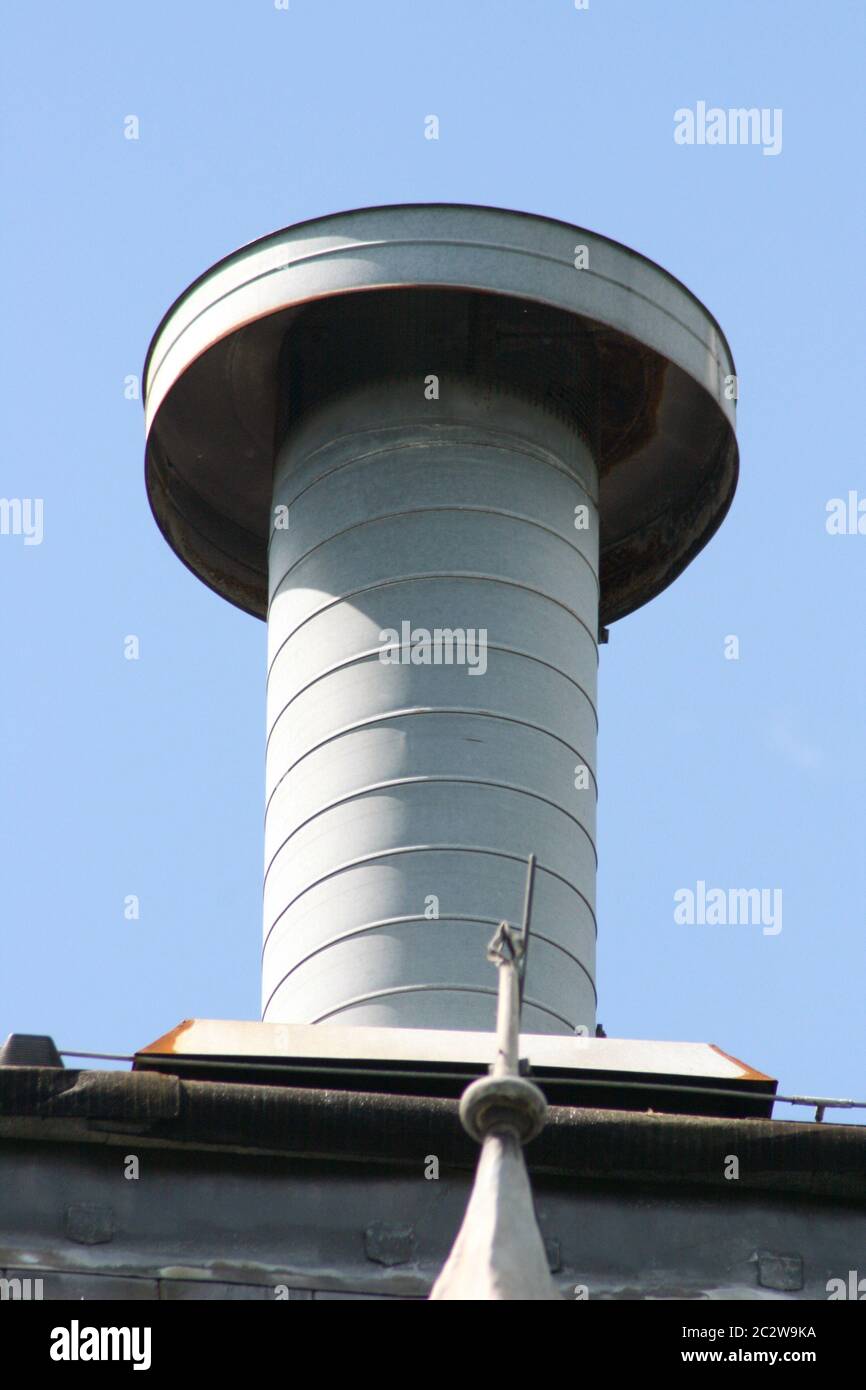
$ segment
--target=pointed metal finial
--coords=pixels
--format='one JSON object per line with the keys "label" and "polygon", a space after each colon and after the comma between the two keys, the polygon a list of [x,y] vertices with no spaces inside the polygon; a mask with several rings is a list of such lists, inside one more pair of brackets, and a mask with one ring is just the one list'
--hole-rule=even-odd
{"label": "pointed metal finial", "polygon": [[462,1095],[459,1114],[466,1131],[483,1146],[473,1188],[460,1233],[430,1295],[431,1300],[557,1300],[561,1298],[551,1279],[544,1245],[536,1222],[532,1194],[521,1148],[539,1133],[546,1119],[547,1104],[539,1088],[520,1073],[519,1032],[529,935],[535,855],[529,858],[522,934],[518,934],[503,921],[488,946],[488,957],[498,968],[497,1054],[489,1075],[473,1082]]}

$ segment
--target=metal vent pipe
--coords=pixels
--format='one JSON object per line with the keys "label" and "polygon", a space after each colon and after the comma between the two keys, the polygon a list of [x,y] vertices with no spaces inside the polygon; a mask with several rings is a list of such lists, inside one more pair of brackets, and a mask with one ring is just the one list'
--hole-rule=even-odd
{"label": "metal vent pipe", "polygon": [[577,432],[534,401],[439,377],[438,400],[427,398],[421,374],[415,380],[386,380],[336,398],[289,434],[277,457],[273,507],[289,524],[273,531],[270,552],[267,792],[263,1007],[265,1020],[488,1029],[494,1020],[495,986],[485,952],[492,928],[519,912],[527,854],[539,850],[530,981],[523,1012],[529,1032],[559,1032],[594,1026],[595,777],[598,592],[597,471],[590,449]]}
{"label": "metal vent pipe", "polygon": [[225,259],[180,296],[156,333],[145,368],[148,492],[156,519],[174,550],[212,589],[268,623],[263,1015],[267,1021],[490,1030],[497,1005],[485,948],[497,923],[520,915],[526,858],[534,851],[538,863],[523,1019],[527,1032],[595,1031],[596,700],[599,628],[634,610],[670,584],[710,538],[730,504],[737,477],[733,362],[721,329],[690,292],[653,263],[606,238],[547,219],[483,208],[422,205],[348,212],[287,228]]}

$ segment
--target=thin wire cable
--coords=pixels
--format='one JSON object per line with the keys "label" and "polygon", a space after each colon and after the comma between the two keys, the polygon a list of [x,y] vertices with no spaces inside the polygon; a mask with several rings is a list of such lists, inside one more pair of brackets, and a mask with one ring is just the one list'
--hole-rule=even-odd
{"label": "thin wire cable", "polygon": [[104,1060],[113,1060],[135,1062],[135,1055],[108,1054],[96,1052],[86,1052],[66,1050],[59,1050],[59,1056],[64,1057],[90,1058]]}

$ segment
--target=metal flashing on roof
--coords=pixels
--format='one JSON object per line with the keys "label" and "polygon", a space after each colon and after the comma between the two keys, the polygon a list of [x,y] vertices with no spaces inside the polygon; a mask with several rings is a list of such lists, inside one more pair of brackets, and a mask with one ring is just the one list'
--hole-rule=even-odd
{"label": "metal flashing on roof", "polygon": [[[265,1080],[272,1084],[311,1085],[418,1095],[459,1096],[467,1081],[485,1073],[496,1057],[495,1034],[463,1031],[385,1028],[353,1028],[213,1020],[187,1020],[135,1054],[135,1071],[159,1071],[192,1079]],[[552,1103],[723,1116],[770,1116],[777,1082],[711,1044],[522,1034],[520,1055]]]}

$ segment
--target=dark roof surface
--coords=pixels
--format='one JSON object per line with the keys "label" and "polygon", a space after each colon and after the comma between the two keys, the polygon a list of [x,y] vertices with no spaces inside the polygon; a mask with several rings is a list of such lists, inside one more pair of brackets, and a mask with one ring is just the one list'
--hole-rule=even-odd
{"label": "dark roof surface", "polygon": [[[221,1149],[244,1155],[285,1154],[337,1163],[416,1165],[430,1151],[455,1167],[474,1168],[478,1150],[461,1129],[457,1100],[439,1097],[187,1080],[163,1074],[12,1066],[0,1068],[0,1141],[41,1140],[63,1143],[124,1143],[134,1137],[139,1144],[195,1150]],[[866,1127],[666,1114],[551,1105],[545,1130],[525,1151],[531,1173],[638,1185],[675,1183],[717,1189],[726,1154],[736,1153],[740,1161],[740,1180],[727,1186],[732,1192],[765,1191],[780,1196],[809,1195],[866,1204]]]}

